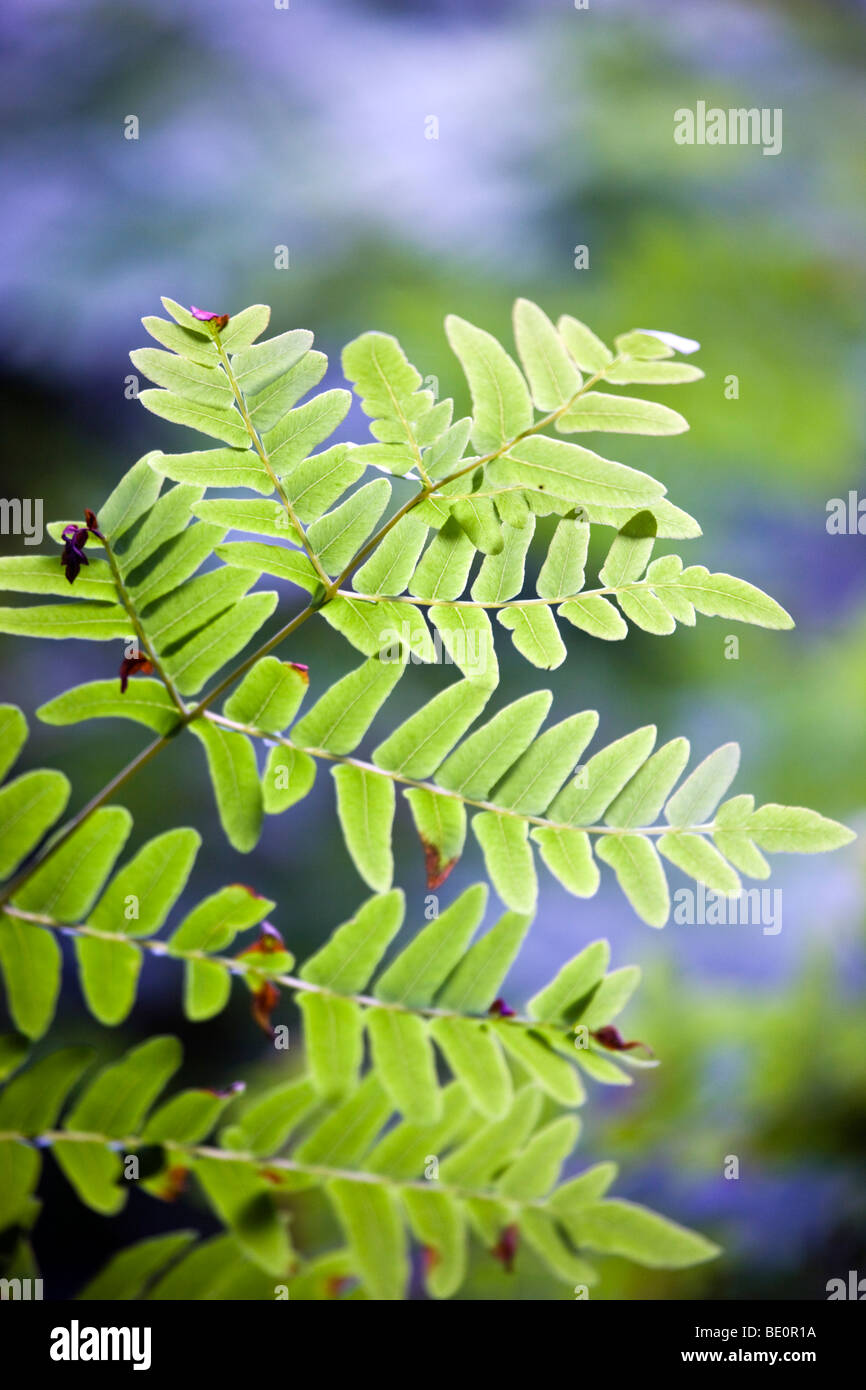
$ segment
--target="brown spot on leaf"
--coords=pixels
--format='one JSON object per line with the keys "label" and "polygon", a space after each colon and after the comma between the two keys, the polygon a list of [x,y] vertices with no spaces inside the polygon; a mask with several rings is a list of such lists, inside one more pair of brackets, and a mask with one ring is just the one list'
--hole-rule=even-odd
{"label": "brown spot on leaf", "polygon": [[648,1047],[639,1040],[626,1041],[615,1027],[608,1025],[591,1032],[591,1035],[600,1045],[609,1050],[616,1051],[623,1051],[638,1048],[644,1048],[649,1055],[653,1055]]}
{"label": "brown spot on leaf", "polygon": [[517,1226],[513,1224],[504,1228],[496,1245],[491,1252],[495,1258],[501,1262],[508,1273],[512,1274],[519,1242],[519,1231]]}
{"label": "brown spot on leaf", "polygon": [[140,654],[133,657],[125,657],[121,663],[119,670],[121,695],[126,692],[130,677],[136,674],[150,675],[153,671],[153,666],[149,658]]}
{"label": "brown spot on leaf", "polygon": [[153,1189],[155,1197],[166,1202],[173,1202],[178,1200],[185,1190],[190,1170],[180,1164],[166,1169]]}
{"label": "brown spot on leaf", "polygon": [[456,857],[448,861],[443,861],[438,848],[422,837],[422,843],[424,851],[427,885],[430,890],[434,890],[441,886],[448,877],[457,862]]}
{"label": "brown spot on leaf", "polygon": [[271,1023],[271,1016],[279,1001],[280,995],[279,988],[270,981],[266,981],[253,993],[252,1014],[255,1021],[270,1038],[274,1038],[274,1030]]}

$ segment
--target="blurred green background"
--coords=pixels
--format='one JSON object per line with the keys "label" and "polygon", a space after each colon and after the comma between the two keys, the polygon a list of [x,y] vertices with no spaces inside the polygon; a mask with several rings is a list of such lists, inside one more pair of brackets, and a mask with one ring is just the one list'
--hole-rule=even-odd
{"label": "blurred green background", "polygon": [[[605,741],[652,720],[662,736],[689,735],[697,759],[728,738],[742,743],[744,769],[734,790],[810,806],[864,829],[865,538],[827,533],[827,501],[866,489],[863,461],[863,4],[673,0],[654,4],[433,0],[412,4],[203,0],[108,3],[8,0],[3,26],[8,55],[0,99],[7,139],[0,232],[1,356],[7,497],[43,494],[47,520],[97,507],[118,476],[147,449],[182,449],[177,432],[124,397],[128,350],[146,341],[139,317],[158,311],[160,294],[228,313],[256,300],[272,303],[274,331],[308,326],[332,361],[326,385],[341,384],[340,346],[369,327],[398,334],[411,360],[463,409],[467,397],[441,327],[453,310],[509,340],[510,305],[518,294],[588,321],[603,337],[646,324],[699,338],[705,381],[654,395],[688,414],[692,432],[671,440],[622,439],[603,451],[663,478],[672,499],[702,521],[704,538],[682,544],[685,558],[740,575],[769,590],[798,620],[794,633],[769,633],[708,619],[666,641],[635,631],[613,648],[569,632],[569,662],[549,677],[556,716],[596,707]],[[607,1260],[599,1298],[824,1298],[827,1279],[866,1269],[863,857],[858,842],[836,856],[773,861],[784,914],[778,936],[752,926],[643,927],[608,883],[591,903],[574,901],[548,878],[535,925],[507,990],[517,1003],[591,938],[610,937],[614,964],[641,963],[646,981],[623,1024],[662,1060],[627,1092],[592,1089],[577,1166],[607,1156],[621,1163],[619,1191],[710,1233],[726,1247],[722,1260],[691,1273],[659,1274]],[[122,796],[136,818],[135,844],[170,823],[197,825],[205,837],[189,898],[240,878],[279,900],[275,921],[299,956],[353,911],[365,893],[336,834],[328,777],[295,811],[270,823],[252,860],[231,852],[214,817],[199,747],[192,739],[146,769]],[[156,1031],[181,1031],[190,1083],[274,1077],[279,1070],[242,997],[211,1025],[180,1024],[178,971],[159,961],[145,967],[139,1004],[122,1030],[97,1030],[84,1014],[71,971],[52,1041],[88,1038],[109,1054]],[[77,1290],[117,1243],[210,1217],[134,1196],[123,1218],[108,1223],[78,1207],[52,1175],[35,1241],[52,1298]],[[116,671],[114,646],[2,641],[2,694],[30,710],[65,687]],[[78,806],[142,745],[141,730],[100,722],[60,731],[35,723],[25,765],[61,765],[72,777]],[[675,145],[672,113],[701,99],[709,106],[783,108],[783,150]],[[512,1276],[480,1254],[464,1298],[569,1298],[525,1253]],[[307,663],[319,690],[354,663],[349,649],[324,625],[308,624],[284,655]],[[421,925],[425,891],[421,853],[404,815],[396,846],[411,928]],[[535,674],[502,643],[502,703],[531,687]],[[480,874],[480,860],[470,848],[441,895],[444,903]],[[430,677],[414,668],[391,703],[396,711],[418,703]],[[354,408],[342,436],[363,441],[364,417]],[[274,625],[296,608],[299,593],[286,589]],[[726,1155],[740,1158],[739,1180],[723,1178]],[[724,657],[728,632],[739,634],[739,660]],[[138,141],[123,136],[127,115],[139,117]],[[588,247],[589,268],[575,269],[575,247]],[[277,246],[288,247],[289,269],[274,268]]]}

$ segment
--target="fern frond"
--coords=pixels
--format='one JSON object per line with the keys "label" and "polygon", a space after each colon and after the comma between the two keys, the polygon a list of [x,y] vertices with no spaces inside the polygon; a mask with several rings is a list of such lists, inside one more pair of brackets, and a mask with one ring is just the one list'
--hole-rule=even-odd
{"label": "fern frond", "polygon": [[[676,790],[689,756],[689,741],[677,738],[655,751],[656,727],[641,728],[596,752],[582,767],[577,765],[597,725],[598,715],[589,710],[539,732],[550,704],[550,692],[539,692],[507,705],[482,726],[465,735],[492,695],[493,685],[467,677],[441,691],[375,748],[370,762],[351,756],[404,669],[400,663],[372,658],[328,690],[287,736],[268,733],[271,750],[264,776],[267,809],[282,810],[279,793],[301,775],[306,794],[313,782],[311,763],[322,760],[335,764],[338,810],[346,844],[362,877],[376,890],[388,889],[391,881],[390,843],[395,802],[392,784],[403,787],[422,839],[430,883],[438,886],[458,858],[464,842],[467,811],[474,811],[473,830],[482,848],[488,874],[506,905],[519,912],[533,912],[537,893],[533,843],[546,867],[571,894],[592,897],[600,884],[594,855],[610,866],[637,914],[652,926],[663,926],[669,917],[670,898],[660,854],[710,890],[727,895],[741,892],[737,869],[751,877],[765,878],[770,871],[760,851],[816,852],[838,848],[853,839],[852,831],[805,808],[755,807],[752,797],[739,796],[720,805],[740,763],[737,744],[727,744],[699,764]],[[240,736],[265,737],[265,732],[208,711],[205,719]]]}
{"label": "fern frond", "polygon": [[[469,1233],[510,1266],[524,1241],[559,1278],[591,1284],[597,1277],[583,1251],[612,1252],[655,1267],[680,1268],[713,1258],[719,1251],[710,1241],[638,1206],[604,1197],[616,1170],[605,1163],[563,1182],[560,1172],[576,1141],[579,1123],[571,1117],[549,1118],[536,1087],[518,1088],[501,1117],[493,1122],[477,1111],[460,1081],[447,1086],[437,1120],[391,1124],[391,1101],[374,1073],[369,1074],[349,1097],[334,1105],[322,1104],[307,1078],[296,1078],[247,1105],[215,1145],[208,1141],[235,1095],[192,1089],[159,1104],[159,1096],[181,1062],[180,1046],[173,1037],[152,1038],[106,1068],[67,1104],[88,1060],[79,1048],[53,1054],[20,1072],[0,1093],[0,1151],[4,1160],[3,1225],[22,1221],[40,1179],[43,1150],[49,1150],[81,1200],[99,1213],[115,1213],[123,1206],[128,1190],[124,1173],[131,1159],[146,1152],[160,1156],[140,1185],[154,1196],[173,1197],[190,1174],[238,1249],[273,1281],[299,1280],[290,1296],[300,1295],[314,1270],[297,1260],[279,1204],[283,1194],[324,1191],[348,1245],[326,1257],[342,1277],[357,1277],[370,1297],[390,1300],[405,1297],[410,1237],[432,1253],[427,1264],[427,1286],[437,1298],[455,1294],[465,1278]],[[201,1287],[202,1262],[183,1231],[166,1244],[124,1252],[122,1270],[129,1285],[141,1291],[173,1260],[152,1291],[156,1297],[188,1297]],[[212,1280],[227,1279],[226,1248],[218,1245]]]}
{"label": "fern frond", "polygon": [[[194,906],[166,939],[157,939],[191,872],[200,839],[193,830],[178,829],[149,840],[100,892],[90,908],[72,922],[71,902],[55,917],[31,881],[27,907],[13,899],[0,918],[0,954],[11,1010],[21,1030],[37,1037],[50,1020],[50,1011],[31,1027],[33,989],[50,989],[52,1006],[59,979],[52,966],[50,977],[34,947],[60,933],[74,940],[82,994],[89,1009],[102,1024],[120,1024],[132,1011],[143,961],[148,954],[178,961],[184,968],[184,1012],[193,1022],[211,1018],[227,1007],[233,977],[241,978],[256,999],[271,985],[295,995],[301,1008],[308,1062],[317,1093],[329,1099],[357,1086],[366,1030],[375,1066],[393,1104],[411,1119],[434,1119],[442,1106],[433,1045],[452,1073],[465,1084],[479,1110],[495,1118],[505,1111],[513,1091],[509,1057],[560,1105],[578,1105],[585,1099],[577,1070],[612,1084],[629,1084],[629,1075],[611,1061],[604,1032],[626,1003],[639,975],[633,968],[606,975],[609,951],[604,941],[588,947],[531,1003],[525,1016],[498,1007],[501,989],[530,925],[530,917],[510,911],[471,945],[484,913],[487,887],[475,884],[424,928],[371,983],[404,919],[404,898],[397,890],[372,897],[291,975],[295,957],[270,925],[234,956],[225,954],[238,935],[260,925],[276,905],[242,884],[225,887]],[[18,965],[30,955],[30,976]]]}

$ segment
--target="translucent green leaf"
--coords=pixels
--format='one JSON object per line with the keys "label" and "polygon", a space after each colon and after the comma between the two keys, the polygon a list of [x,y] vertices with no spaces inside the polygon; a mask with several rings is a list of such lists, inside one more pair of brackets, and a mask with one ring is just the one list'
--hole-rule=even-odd
{"label": "translucent green leaf", "polygon": [[82,1202],[102,1215],[114,1215],[126,1204],[127,1192],[120,1184],[122,1176],[122,1164],[120,1156],[100,1143],[65,1140],[56,1140],[52,1146],[53,1156]]}
{"label": "translucent green leaf", "polygon": [[505,1048],[522,1066],[531,1078],[550,1096],[561,1105],[572,1106],[581,1104],[585,1098],[584,1091],[574,1067],[550,1047],[541,1033],[503,1020],[495,1025],[497,1035]]}
{"label": "translucent green leaf", "polygon": [[191,509],[193,514],[208,524],[218,525],[224,533],[230,530],[259,534],[286,540],[296,539],[294,528],[282,503],[275,500],[245,499],[210,499],[195,503]]}
{"label": "translucent green leaf", "polygon": [[349,1000],[312,993],[299,994],[297,1001],[303,1020],[305,1045],[311,1077],[318,1094],[325,1099],[335,1099],[349,1092],[355,1086],[363,1055],[363,1014],[358,1005]]}
{"label": "translucent green leaf", "polygon": [[440,1117],[442,1107],[441,1094],[438,1088],[434,1058],[426,1024],[415,1014],[381,1008],[371,1008],[366,1011],[365,1019],[372,1049],[373,1064],[382,1083],[398,1110],[410,1120],[419,1124],[432,1124]]}
{"label": "translucent green leaf", "polygon": [[647,837],[633,834],[603,836],[595,848],[597,856],[614,869],[620,886],[638,915],[651,926],[661,927],[667,921],[670,909],[670,897],[664,870],[655,848]]}
{"label": "translucent green leaf", "polygon": [[287,547],[254,542],[230,542],[216,547],[215,554],[228,565],[251,570],[256,574],[268,573],[303,588],[312,594],[318,587],[320,580],[311,562],[305,554]]}
{"label": "translucent green leaf", "polygon": [[565,518],[559,522],[548,550],[537,581],[536,590],[539,596],[550,599],[569,597],[580,592],[584,583],[584,575],[590,528],[587,522],[577,519]]}
{"label": "translucent green leaf", "polygon": [[33,1065],[6,1086],[0,1098],[0,1128],[30,1136],[37,1136],[55,1125],[65,1100],[92,1059],[90,1049],[77,1047],[54,1052]]}
{"label": "translucent green leaf", "polygon": [[637,1263],[653,1268],[683,1268],[714,1258],[720,1253],[719,1248],[707,1239],[636,1204],[619,1200],[608,1200],[587,1205],[570,1223],[581,1246],[606,1253],[621,1255]]}
{"label": "translucent green leaf", "polygon": [[308,794],[314,783],[317,769],[314,760],[307,754],[297,749],[278,746],[270,749],[262,781],[263,809],[267,815],[280,814]]}
{"label": "translucent green leaf", "polygon": [[581,830],[537,828],[531,832],[532,839],[539,845],[542,858],[547,868],[570,893],[580,897],[592,897],[599,886],[600,875],[594,860],[589,836]]}
{"label": "translucent green leaf", "polygon": [[592,374],[602,372],[613,360],[613,355],[603,342],[583,323],[570,315],[562,315],[558,321],[557,329],[573,359],[582,370]]}
{"label": "translucent green leaf", "polygon": [[577,504],[639,507],[661,497],[666,489],[647,474],[606,459],[578,445],[538,436],[525,439],[514,445],[507,455],[491,464],[487,471],[488,479],[498,485],[515,483]]}
{"label": "translucent green leaf", "polygon": [[464,497],[453,504],[451,508],[452,515],[459,524],[476,549],[488,555],[498,554],[503,549],[503,539],[501,525],[493,502],[487,497]]}
{"label": "translucent green leaf", "polygon": [[466,739],[442,765],[437,772],[437,782],[445,788],[476,799],[484,799],[493,787],[531,743],[549,710],[552,697],[548,691],[539,691],[512,702]]}
{"label": "translucent green leaf", "polygon": [[445,1157],[440,1166],[440,1176],[444,1182],[468,1187],[484,1185],[523,1149],[538,1120],[542,1105],[542,1096],[538,1088],[527,1086],[515,1094],[512,1105],[503,1117],[473,1132],[470,1138]]}
{"label": "translucent green leaf", "polygon": [[632,330],[627,333],[617,336],[614,341],[618,356],[636,358],[640,360],[651,360],[673,356],[674,348],[654,334],[643,330]]}
{"label": "translucent green leaf", "polygon": [[199,951],[213,953],[225,950],[233,941],[237,932],[256,925],[264,919],[275,905],[273,901],[262,897],[244,884],[232,884],[205,898],[190,911],[170,938],[170,948],[180,951]]}
{"label": "translucent green leaf", "polygon": [[5,1080],[21,1067],[29,1057],[30,1051],[29,1041],[21,1034],[11,1032],[4,1034],[0,1034],[0,1080]]}
{"label": "translucent green leaf", "polygon": [[545,809],[575,766],[597,727],[599,717],[595,711],[585,711],[559,722],[534,740],[494,790],[495,805],[530,814],[537,814]]}
{"label": "translucent green leaf", "polygon": [[627,636],[627,625],[610,601],[599,595],[589,595],[573,599],[559,606],[558,614],[589,635],[604,640],[619,640]]}
{"label": "translucent green leaf", "polygon": [[130,588],[130,596],[139,611],[184,583],[213,552],[225,533],[223,528],[206,523],[194,523],[163,546],[139,572],[139,582]]}
{"label": "translucent green leaf", "polygon": [[584,1260],[577,1256],[563,1239],[555,1222],[542,1210],[530,1208],[521,1213],[520,1236],[535,1251],[552,1272],[572,1285],[582,1284],[589,1286],[597,1282],[595,1270]]}
{"label": "translucent green leaf", "polygon": [[405,667],[401,663],[384,662],[374,657],[336,682],[297,723],[292,730],[293,741],[303,747],[320,748],[340,755],[352,752],[365,734],[376,714],[404,672]]}
{"label": "translucent green leaf", "polygon": [[647,435],[671,435],[685,432],[689,427],[683,416],[666,406],[632,397],[592,391],[580,397],[556,422],[556,429],[563,433],[582,431],[606,431]]}
{"label": "translucent green leaf", "polygon": [[430,1025],[431,1034],[442,1051],[453,1074],[465,1087],[478,1111],[494,1120],[499,1119],[508,1112],[513,1096],[511,1076],[498,1041],[489,1024],[461,1018],[435,1018]]}
{"label": "translucent green leaf", "polygon": [[54,770],[44,769],[25,773],[0,789],[0,878],[8,876],[38,843],[63,812],[70,794],[70,784],[64,775]]}
{"label": "translucent green leaf", "polygon": [[404,592],[415,569],[428,532],[428,527],[410,512],[399,520],[382,540],[362,566],[357,570],[352,581],[353,587],[357,592],[375,594],[398,595]]}
{"label": "translucent green leaf", "polygon": [[255,575],[245,570],[222,567],[192,579],[173,593],[169,593],[148,608],[141,621],[145,635],[153,650],[159,653],[184,641],[221,614],[229,610],[252,587]]}
{"label": "translucent green leaf", "polygon": [[345,765],[332,769],[337,791],[337,810],[346,845],[359,873],[374,891],[383,892],[390,888],[393,875],[393,858],[391,838],[395,804],[394,784],[389,778],[366,769]]}
{"label": "translucent green leaf", "polygon": [[834,850],[851,842],[855,837],[855,833],[842,824],[805,808],[768,803],[757,809],[751,816],[748,823],[748,833],[761,848],[771,852],[813,853]]}
{"label": "translucent green leaf", "polygon": [[134,366],[155,384],[204,407],[230,407],[234,401],[231,388],[223,372],[216,366],[204,366],[182,358],[172,353],[152,348],[145,348],[130,352],[130,358]]}
{"label": "translucent green leaf", "polygon": [[431,890],[441,885],[461,855],[465,841],[466,827],[465,805],[457,799],[419,788],[409,788],[403,792],[409,803],[414,822],[424,849],[428,886]]}
{"label": "translucent green leaf", "polygon": [[392,1111],[391,1102],[374,1073],[369,1072],[353,1095],[331,1111],[302,1141],[295,1151],[295,1156],[301,1163],[345,1168],[358,1163]]}
{"label": "translucent green leaf", "polygon": [[493,928],[471,946],[449,976],[436,998],[436,1007],[469,1014],[485,1014],[495,999],[527,933],[531,920],[528,915],[507,911]]}
{"label": "translucent green leaf", "polygon": [[167,733],[177,722],[178,712],[161,682],[144,677],[136,679],[121,695],[117,679],[94,681],[68,690],[40,707],[36,713],[43,722],[54,725],[70,725],[94,718],[126,718],[146,726],[161,734]]}
{"label": "translucent green leaf", "polygon": [[398,1180],[416,1180],[423,1176],[431,1154],[437,1155],[449,1147],[457,1136],[463,1133],[471,1116],[469,1098],[464,1088],[458,1082],[451,1082],[442,1090],[442,1115],[434,1125],[420,1125],[403,1120],[388,1130],[364,1160],[364,1169],[369,1172],[383,1174]]}
{"label": "translucent green leaf", "polygon": [[739,744],[728,743],[715,750],[694,769],[666,804],[664,814],[670,824],[676,826],[697,826],[709,820],[736,775],[740,759]]}
{"label": "translucent green leaf", "polygon": [[440,916],[429,923],[397,957],[376,983],[374,992],[377,997],[388,1002],[401,1003],[410,1008],[428,1006],[439,988],[463,954],[483,916],[487,898],[486,885],[476,884],[465,890]]}
{"label": "translucent green leaf", "polygon": [[498,1189],[505,1198],[532,1201],[543,1197],[556,1183],[563,1163],[573,1149],[577,1139],[578,1121],[565,1115],[547,1125],[532,1137],[523,1153],[513,1162],[498,1183]]}
{"label": "translucent green leaf", "polygon": [[599,577],[603,585],[614,588],[639,580],[649,561],[657,532],[656,518],[651,511],[642,511],[635,514],[618,533],[613,542]]}
{"label": "translucent green leaf", "polygon": [[704,615],[725,617],[775,629],[791,629],[794,625],[793,619],[778,603],[760,590],[745,581],[723,573],[712,574],[703,566],[692,566],[683,571],[678,584],[679,591]]}
{"label": "translucent green leaf", "polygon": [[428,1190],[416,1188],[403,1188],[401,1196],[413,1234],[430,1253],[425,1275],[426,1286],[435,1298],[448,1298],[459,1288],[465,1278],[466,1264],[466,1236],[465,1221],[460,1204],[450,1195],[432,1188]]}
{"label": "translucent green leaf", "polygon": [[541,411],[551,411],[570,400],[581,385],[581,376],[557,331],[547,316],[537,305],[525,299],[517,299],[513,315],[515,340],[523,368],[529,383],[535,405]]}
{"label": "translucent green leaf", "polygon": [[655,743],[656,731],[655,726],[645,726],[606,746],[593,756],[581,770],[581,775],[562,790],[554,800],[548,811],[549,819],[577,826],[594,824],[604,813],[618,794],[648,757]]}
{"label": "translucent green leaf", "polygon": [[455,518],[450,516],[429,544],[416,568],[409,587],[412,594],[418,598],[441,601],[457,599],[464,589],[475,554],[475,548]]}
{"label": "translucent green leaf", "polygon": [[123,938],[113,941],[88,937],[80,937],[74,942],[82,991],[91,1013],[105,1026],[115,1026],[127,1017],[135,1002],[138,980],[142,965],[141,949]]}
{"label": "translucent green leaf", "polygon": [[329,437],[346,416],[351,402],[351,394],[344,390],[331,390],[321,393],[306,404],[284,414],[274,427],[266,432],[264,439],[274,471],[281,477],[289,475],[295,466],[308,456],[313,449]]}
{"label": "translucent green leaf", "polygon": [[165,665],[181,693],[187,695],[195,694],[210,677],[242,650],[274,610],[278,595],[274,592],[256,592],[241,599],[229,610],[215,619],[188,640],[166,660]]}
{"label": "translucent green leaf", "polygon": [[274,490],[273,479],[255,452],[248,448],[218,448],[210,450],[168,455],[160,453],[152,456],[151,467],[162,475],[178,482],[191,483],[205,487],[228,488],[249,488],[268,497]]}
{"label": "translucent green leaf", "polygon": [[491,812],[479,812],[472,820],[473,831],[483,851],[486,869],[498,893],[507,906],[518,912],[534,912],[537,895],[537,881],[532,853],[527,837],[528,823],[513,816]]}
{"label": "translucent green leaf", "polygon": [[[370,428],[375,437],[393,446],[393,472],[401,474],[420,461],[421,453],[417,425],[429,413],[433,398],[429,392],[419,391],[421,376],[406,358],[397,340],[390,335],[369,331],[357,338],[344,349],[342,359],[344,374],[354,385],[367,415],[378,417]],[[443,428],[450,424],[450,410],[443,417]],[[423,442],[430,443],[430,439],[422,436]]]}
{"label": "translucent green leaf", "polygon": [[259,1300],[272,1299],[274,1295],[274,1277],[249,1260],[237,1241],[229,1235],[222,1235],[200,1242],[155,1283],[146,1297],[157,1301],[254,1299]]}
{"label": "translucent green leaf", "polygon": [[234,1098],[230,1092],[220,1093],[211,1090],[193,1089],[180,1092],[152,1112],[144,1128],[142,1137],[147,1141],[158,1144],[168,1141],[184,1144],[198,1144],[211,1134],[221,1114]]}
{"label": "translucent green leaf", "polygon": [[472,441],[475,448],[482,453],[498,449],[528,428],[533,422],[532,402],[525,382],[517,366],[493,336],[454,314],[444,320],[448,340],[466,375],[472,398]]}
{"label": "translucent green leaf", "polygon": [[[232,373],[244,393],[258,392],[295,366],[304,356],[312,346],[313,334],[307,330],[292,330],[251,346],[243,342],[239,336],[236,321],[231,320],[223,334],[228,336],[228,343],[222,343],[232,354]],[[232,335],[232,323],[236,328]]]}
{"label": "translucent green leaf", "polygon": [[385,479],[378,479],[365,485],[350,495],[346,501],[314,522],[308,529],[308,539],[326,571],[334,575],[351,560],[378,522],[390,498],[391,484]]}
{"label": "translucent green leaf", "polygon": [[189,726],[204,747],[211,781],[222,826],[230,843],[241,852],[248,852],[254,848],[261,832],[263,813],[262,792],[253,744],[245,735],[229,731],[207,720],[197,720]]}
{"label": "translucent green leaf", "polygon": [[134,575],[135,571],[171,540],[181,535],[190,521],[191,508],[200,500],[204,490],[201,486],[181,482],[161,496],[148,511],[117,557],[122,573],[128,577]]}
{"label": "translucent green leaf", "polygon": [[700,835],[681,833],[663,835],[658,841],[658,852],[697,881],[705,884],[714,891],[729,895],[739,893],[741,886],[738,876],[715,847]]}
{"label": "translucent green leaf", "polygon": [[310,1113],[318,1103],[318,1098],[311,1082],[306,1076],[271,1089],[252,1103],[242,1116],[237,1125],[237,1147],[258,1155],[273,1155],[281,1150],[294,1130]]}
{"label": "translucent green leaf", "polygon": [[405,908],[405,899],[401,890],[396,889],[367,900],[350,920],[338,927],[325,944],[305,962],[300,972],[301,978],[312,983],[330,987],[344,993],[357,993],[364,989],[392,939],[402,924]]}
{"label": "translucent green leaf", "polygon": [[699,368],[689,363],[666,361],[642,361],[628,360],[609,368],[605,373],[605,379],[608,383],[623,384],[641,384],[660,385],[689,383],[704,378],[704,372]]}
{"label": "translucent green leaf", "polygon": [[80,1097],[67,1116],[64,1127],[71,1131],[102,1134],[110,1138],[121,1138],[138,1133],[147,1111],[181,1063],[181,1049],[177,1039],[165,1036],[152,1038],[127,1052],[120,1060],[103,1069]]}
{"label": "translucent green leaf", "polygon": [[498,681],[498,668],[490,619],[484,610],[464,605],[441,604],[430,606],[429,617],[441,639],[448,657],[467,678],[483,682],[492,689]]}
{"label": "translucent green leaf", "polygon": [[61,956],[54,934],[46,929],[0,913],[0,962],[3,972],[9,1010],[17,1029],[28,1037],[36,1039],[45,1032],[53,1017],[60,986],[61,972]]}
{"label": "translucent green leaf", "polygon": [[319,454],[313,455],[297,465],[285,483],[285,490],[294,511],[303,523],[317,521],[333,504],[363,473],[363,467],[348,458],[349,444],[337,444]]}
{"label": "translucent green leaf", "polygon": [[284,1275],[288,1270],[291,1254],[285,1225],[278,1215],[266,1180],[249,1165],[240,1161],[198,1158],[194,1171],[210,1203],[220,1218],[231,1230],[246,1253],[273,1276]]}
{"label": "translucent green leaf", "polygon": [[577,1176],[562,1184],[551,1194],[548,1203],[549,1209],[561,1219],[566,1219],[590,1203],[594,1203],[604,1195],[617,1176],[617,1166],[609,1161],[594,1165]]}
{"label": "translucent green leaf", "polygon": [[149,453],[138,460],[120,480],[109,496],[100,506],[98,516],[100,529],[114,545],[156,501],[162,486],[162,478],[150,467],[154,454]]}
{"label": "translucent green leaf", "polygon": [[12,608],[0,608],[0,631],[11,635],[58,639],[74,638],[101,641],[124,637],[130,633],[131,624],[128,616],[118,604],[98,603],[82,601],[59,605],[50,604]]}
{"label": "translucent green leaf", "polygon": [[132,825],[130,814],[122,807],[99,807],[75,831],[35,872],[15,897],[15,905],[27,911],[44,913],[61,922],[77,922],[84,919],[97,896],[126,840]]}
{"label": "translucent green leaf", "polygon": [[323,353],[311,350],[283,374],[274,378],[269,384],[247,397],[248,408],[254,425],[259,432],[267,432],[313,388],[319,383],[327,370],[328,360]]}
{"label": "translucent green leaf", "polygon": [[590,1031],[607,1025],[619,1014],[631,997],[640,981],[641,973],[639,967],[629,966],[609,973],[602,979],[586,1007],[579,1015],[579,1022]]}
{"label": "translucent green leaf", "polygon": [[218,360],[217,348],[211,339],[187,328],[155,316],[148,316],[142,319],[142,323],[147,332],[159,343],[188,360],[208,366],[215,365]]}
{"label": "translucent green leaf", "polygon": [[171,391],[157,390],[146,390],[139,393],[138,400],[151,412],[171,422],[187,426],[199,432],[219,439],[233,447],[242,448],[248,443],[249,437],[245,426],[236,411],[217,405],[201,405]]}
{"label": "translucent green leaf", "polygon": [[305,667],[270,656],[258,660],[224,704],[224,712],[228,718],[266,732],[279,733],[291,723],[306,693],[309,683],[309,675]]}
{"label": "translucent green leaf", "polygon": [[472,427],[472,421],[468,417],[454,423],[440,436],[438,440],[425,451],[423,459],[425,470],[430,478],[443,479],[463,458]]}
{"label": "translucent green leaf", "polygon": [[476,601],[498,603],[511,598],[520,592],[524,581],[524,568],[527,551],[534,534],[535,520],[531,515],[521,528],[506,525],[502,527],[503,544],[500,553],[486,557],[471,590],[472,596]]}
{"label": "translucent green leaf", "polygon": [[575,1058],[579,1067],[594,1080],[602,1084],[622,1086],[628,1086],[632,1084],[632,1077],[627,1074],[608,1057],[601,1052],[583,1046],[575,1048]]}
{"label": "translucent green leaf", "polygon": [[657,635],[667,635],[675,630],[675,621],[669,610],[651,591],[645,589],[625,590],[617,592],[617,600],[623,612],[629,620],[644,631]]}
{"label": "translucent green leaf", "polygon": [[498,612],[498,620],[503,626],[512,631],[515,648],[536,667],[543,669],[554,669],[562,664],[567,654],[555,621],[548,607],[530,604],[524,605],[514,604]]}
{"label": "translucent green leaf", "polygon": [[91,551],[87,567],[81,570],[75,581],[73,593],[58,554],[46,556],[27,554],[0,557],[0,590],[34,595],[73,596],[78,600],[89,599],[113,603],[116,597],[114,580],[109,565]]}
{"label": "translucent green leaf", "polygon": [[153,1279],[170,1265],[196,1239],[196,1232],[191,1230],[146,1238],[114,1255],[78,1295],[78,1300],[124,1301],[141,1299]]}
{"label": "translucent green leaf", "polygon": [[713,832],[714,843],[720,852],[736,869],[750,877],[761,879],[769,878],[771,872],[769,864],[746,833],[738,830],[723,831],[718,829]]}
{"label": "translucent green leaf", "polygon": [[326,1189],[348,1240],[358,1270],[372,1298],[378,1301],[402,1300],[409,1273],[404,1227],[397,1210],[395,1197],[380,1184],[336,1178],[327,1184]]}
{"label": "translucent green leaf", "polygon": [[[224,350],[234,354],[249,346],[267,328],[270,318],[270,306],[257,304],[248,307],[231,317],[225,328],[220,331],[220,339]],[[306,334],[304,330],[295,330],[300,336],[312,339],[312,335]]]}
{"label": "translucent green leaf", "polygon": [[686,738],[677,738],[662,746],[641,766],[608,807],[604,819],[608,825],[626,828],[653,825],[688,761],[691,746]]}
{"label": "translucent green leaf", "polygon": [[592,943],[562,967],[553,981],[531,999],[527,1007],[527,1012],[531,1017],[550,1022],[572,1023],[577,1018],[582,1004],[603,979],[609,962],[610,950],[607,940],[600,940]]}

